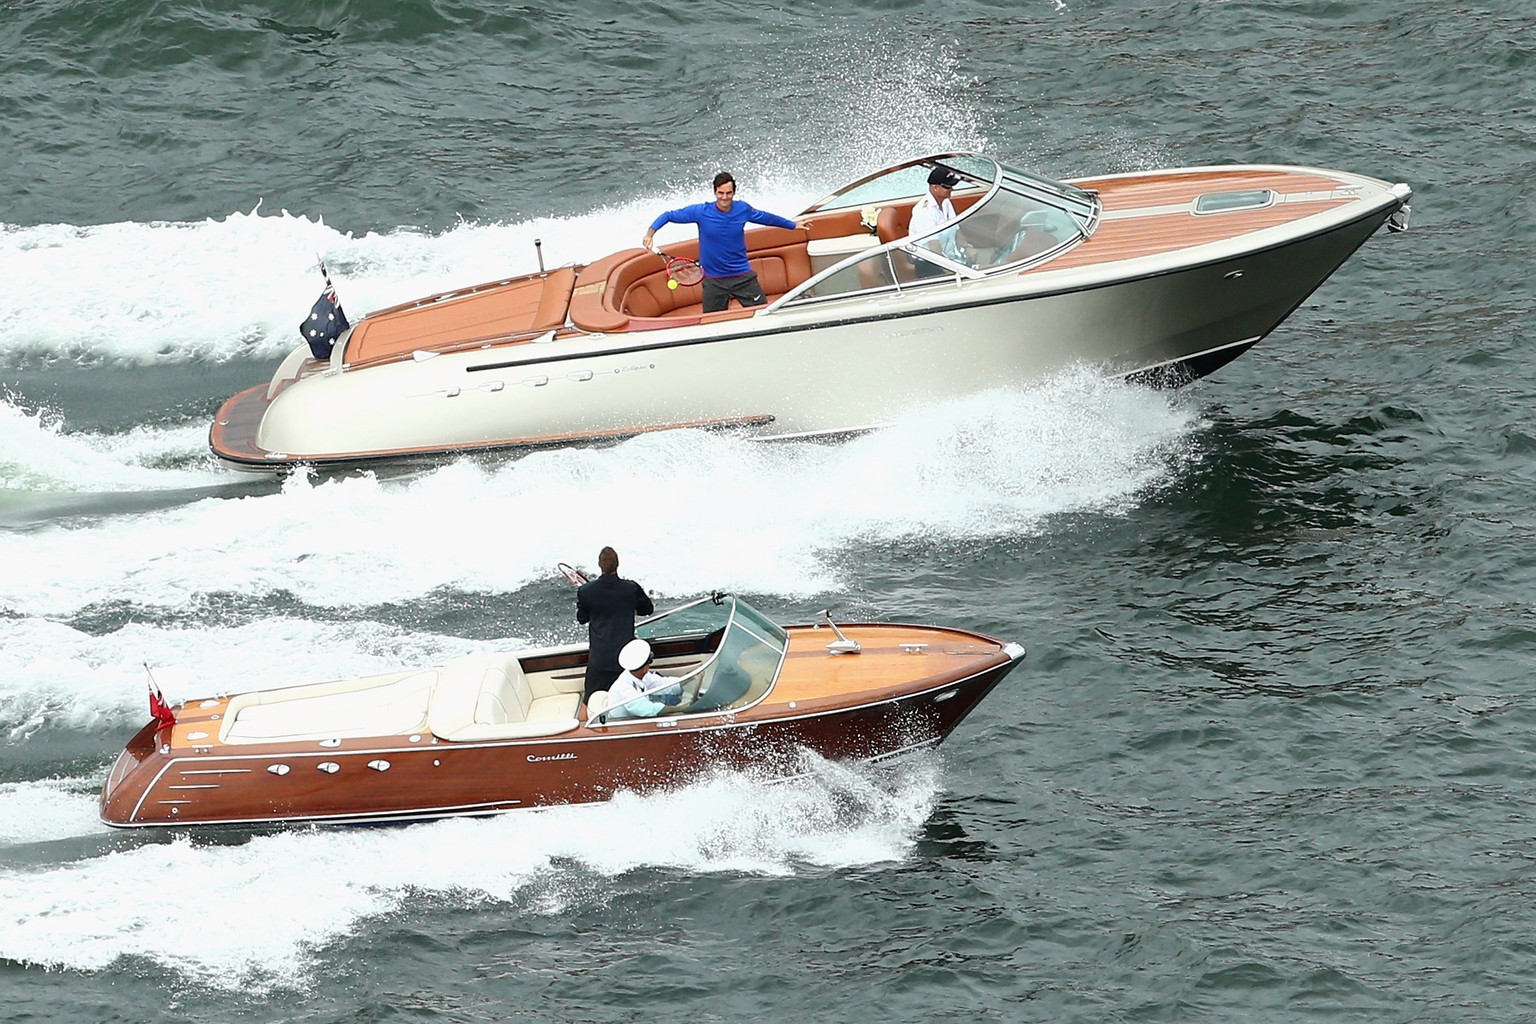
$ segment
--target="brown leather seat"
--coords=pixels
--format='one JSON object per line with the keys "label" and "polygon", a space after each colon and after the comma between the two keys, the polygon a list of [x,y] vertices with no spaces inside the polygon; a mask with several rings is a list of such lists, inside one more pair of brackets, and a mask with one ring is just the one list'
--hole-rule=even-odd
{"label": "brown leather seat", "polygon": [[[913,206],[908,205],[902,206],[886,205],[879,210],[876,223],[876,232],[881,243],[894,242],[908,235]],[[916,272],[908,256],[900,252],[893,252],[890,256],[891,264],[898,279],[903,282],[910,282],[917,279]]]}
{"label": "brown leather seat", "polygon": [[912,210],[911,206],[903,206],[885,205],[878,213],[875,232],[882,243],[893,242],[908,235]]}
{"label": "brown leather seat", "polygon": [[[592,332],[639,331],[697,324],[702,313],[702,287],[697,285],[668,288],[664,261],[644,249],[627,249],[586,266],[575,279],[571,294],[570,319],[574,326]],[[810,278],[813,271],[807,250],[806,235],[801,229],[756,228],[748,233],[749,259],[770,302]],[[667,253],[692,258],[697,252],[696,241],[667,247]]]}

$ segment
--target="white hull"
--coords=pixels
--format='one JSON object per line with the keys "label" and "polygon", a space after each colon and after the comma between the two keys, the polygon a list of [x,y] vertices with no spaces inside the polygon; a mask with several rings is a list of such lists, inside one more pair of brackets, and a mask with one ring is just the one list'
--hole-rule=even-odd
{"label": "white hull", "polygon": [[838,434],[876,428],[917,407],[999,386],[1029,383],[1074,365],[1090,365],[1109,375],[1162,374],[1177,382],[1209,373],[1266,336],[1394,213],[1407,196],[1369,178],[1361,180],[1379,193],[1377,202],[1343,205],[1235,238],[1058,270],[1048,263],[1024,273],[954,279],[909,288],[804,305],[777,305],[752,317],[650,330],[567,336],[539,342],[442,352],[353,370],[336,359],[329,368],[277,383],[254,438],[267,464],[361,462],[404,455],[575,443],[679,426],[734,425],[762,437]]}

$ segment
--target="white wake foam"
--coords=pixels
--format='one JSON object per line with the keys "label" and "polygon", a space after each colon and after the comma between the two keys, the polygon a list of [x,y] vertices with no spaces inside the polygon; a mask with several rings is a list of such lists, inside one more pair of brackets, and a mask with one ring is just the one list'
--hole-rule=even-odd
{"label": "white wake foam", "polygon": [[839,588],[834,555],[856,545],[889,543],[915,537],[976,539],[1038,532],[1057,514],[1093,510],[1117,513],[1178,470],[1197,416],[1168,395],[1103,381],[1084,372],[1031,389],[993,392],[912,414],[888,430],[843,444],[761,444],[699,431],[645,435],[613,448],[542,453],[492,465],[466,460],[405,480],[381,481],[369,475],[314,481],[295,475],[278,493],[204,499],[168,510],[118,516],[99,524],[0,535],[0,605],[57,617],[103,601],[179,610],[209,593],[290,594],[314,606],[364,606],[417,599],[441,588],[488,594],[509,592],[546,577],[559,559],[589,564],[599,547],[612,543],[624,556],[626,570],[664,595],[685,596],[719,587],[801,596]]}
{"label": "white wake foam", "polygon": [[[734,168],[744,202],[790,217],[834,188],[896,161],[935,151],[988,148],[987,134],[974,108],[960,101],[970,83],[959,71],[959,59],[939,41],[915,40],[903,34],[858,38],[833,33],[798,41],[786,60],[804,62],[806,73],[839,103],[807,102],[795,126],[793,147],[785,147],[754,123],[743,131],[729,125],[715,150],[685,173],[662,169],[642,182],[614,181],[604,187],[619,199],[573,215],[462,222],[444,231],[428,232],[404,226],[379,233],[331,224],[306,212],[264,208],[228,212],[198,221],[0,227],[0,356],[99,363],[219,362],[238,357],[280,358],[299,342],[297,326],[322,287],[315,256],[327,260],[343,306],[352,317],[430,293],[538,269],[537,238],[547,267],[587,261],[637,243],[652,219],[663,210],[712,199],[709,182],[718,161]],[[758,82],[740,82],[755,106]]]}
{"label": "white wake foam", "polygon": [[22,783],[0,783],[0,849],[22,843],[44,842],[105,832],[108,828],[99,821],[98,796],[104,778],[93,777],[62,777]]}
{"label": "white wake foam", "polygon": [[[445,821],[406,828],[302,831],[258,837],[242,845],[198,845],[183,839],[36,870],[0,869],[0,959],[81,971],[105,971],[127,958],[144,958],[190,982],[226,990],[305,987],[316,980],[328,948],[372,922],[391,915],[418,915],[489,902],[513,904],[525,912],[555,915],[586,905],[630,898],[654,900],[631,889],[664,886],[668,872],[787,875],[805,866],[843,868],[898,861],[908,855],[940,791],[939,761],[930,756],[895,777],[834,764],[806,755],[803,778],[777,785],[730,773],[671,792],[643,797],[623,793],[610,804],[511,813],[494,819]],[[631,880],[628,873],[652,868],[663,877]]]}
{"label": "white wake foam", "polygon": [[117,434],[65,433],[59,416],[49,408],[28,413],[6,398],[0,398],[0,493],[87,493],[159,490],[220,484],[230,480],[230,473],[215,466],[210,455],[203,468],[167,469],[158,463],[206,452],[208,423],[204,420],[168,426],[140,426]]}
{"label": "white wake foam", "polygon": [[[120,744],[146,721],[148,671],[170,701],[224,691],[231,692],[388,672],[408,666],[436,664],[487,646],[485,642],[424,632],[409,632],[371,622],[335,622],[273,617],[234,627],[173,627],[133,622],[102,636],[36,617],[0,618],[0,736],[8,743],[23,743],[44,729],[75,732],[115,730]],[[502,645],[514,649],[524,645],[515,639]]]}

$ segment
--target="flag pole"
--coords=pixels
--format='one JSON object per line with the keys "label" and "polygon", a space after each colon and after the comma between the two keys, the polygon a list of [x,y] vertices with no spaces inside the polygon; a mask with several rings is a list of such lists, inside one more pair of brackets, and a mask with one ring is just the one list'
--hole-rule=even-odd
{"label": "flag pole", "polygon": [[323,258],[316,252],[317,265],[324,279],[325,285],[320,297],[313,306],[308,317],[299,326],[300,334],[310,346],[312,356],[317,360],[323,361],[331,358],[336,341],[351,326],[343,311]]}
{"label": "flag pole", "polygon": [[150,711],[152,718],[161,728],[171,726],[176,723],[176,717],[174,711],[165,700],[163,694],[158,685],[148,662],[143,662],[144,667],[148,676],[149,686],[149,699]]}

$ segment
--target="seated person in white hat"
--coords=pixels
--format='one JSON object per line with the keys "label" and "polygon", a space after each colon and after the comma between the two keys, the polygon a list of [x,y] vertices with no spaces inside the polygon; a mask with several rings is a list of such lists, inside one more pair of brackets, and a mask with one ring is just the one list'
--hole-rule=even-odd
{"label": "seated person in white hat", "polygon": [[681,698],[681,685],[679,681],[647,669],[654,659],[650,645],[643,639],[637,638],[630,641],[620,650],[618,660],[623,671],[608,690],[608,713],[611,718],[634,717],[654,717],[670,706],[677,704]]}

